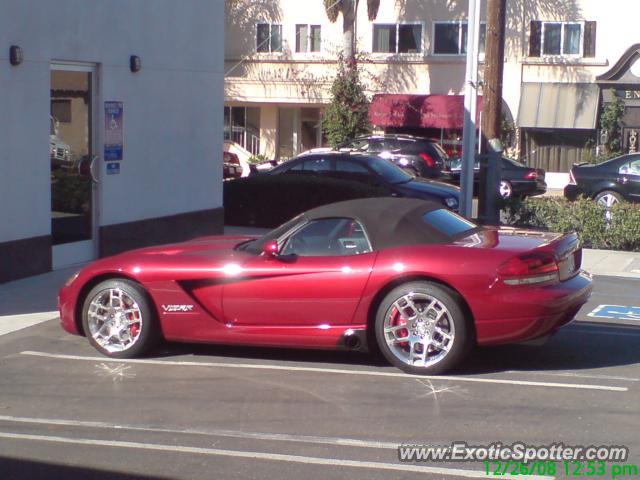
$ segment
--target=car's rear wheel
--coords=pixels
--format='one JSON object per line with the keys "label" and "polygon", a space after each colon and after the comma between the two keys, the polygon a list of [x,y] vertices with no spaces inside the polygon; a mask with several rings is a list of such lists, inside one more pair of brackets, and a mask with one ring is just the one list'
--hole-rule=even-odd
{"label": "car's rear wheel", "polygon": [[397,287],[387,294],[378,308],[375,324],[376,339],[380,350],[389,362],[407,373],[424,374],[435,374],[442,373],[454,367],[468,354],[473,343],[473,329],[470,319],[466,316],[458,295],[446,287],[430,282],[410,282]]}
{"label": "car's rear wheel", "polygon": [[499,187],[499,193],[502,198],[507,199],[511,198],[513,194],[513,188],[510,182],[505,180],[501,180]]}
{"label": "car's rear wheel", "polygon": [[83,304],[82,317],[84,331],[89,341],[98,351],[107,356],[115,358],[130,358],[142,355],[156,345],[160,337],[160,332],[156,316],[146,292],[140,284],[124,279],[111,279],[98,284],[89,292]]}
{"label": "car's rear wheel", "polygon": [[623,202],[623,197],[618,193],[614,191],[605,191],[600,192],[596,195],[595,199],[596,203],[608,209],[615,205]]}

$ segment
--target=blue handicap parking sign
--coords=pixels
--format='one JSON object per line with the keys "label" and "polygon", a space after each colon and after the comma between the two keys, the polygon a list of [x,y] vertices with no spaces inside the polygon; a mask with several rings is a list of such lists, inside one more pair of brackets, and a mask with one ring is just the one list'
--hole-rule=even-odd
{"label": "blue handicap parking sign", "polygon": [[119,174],[120,172],[120,164],[117,162],[110,162],[106,164],[106,171],[107,175]]}
{"label": "blue handicap parking sign", "polygon": [[640,321],[640,307],[634,306],[608,305],[600,305],[587,315],[591,317],[608,318],[622,320],[631,320]]}

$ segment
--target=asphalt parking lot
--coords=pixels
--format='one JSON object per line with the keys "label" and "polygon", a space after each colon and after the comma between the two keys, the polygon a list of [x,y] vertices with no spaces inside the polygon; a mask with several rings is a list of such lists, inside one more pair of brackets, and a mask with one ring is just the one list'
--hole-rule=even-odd
{"label": "asphalt parking lot", "polygon": [[601,304],[638,305],[639,280],[596,277],[594,295],[573,324],[564,328],[544,346],[510,346],[477,350],[461,369],[445,377],[419,377],[406,375],[372,356],[354,353],[318,352],[196,345],[166,345],[152,357],[132,361],[112,360],[99,356],[84,339],[63,333],[55,319],[0,337],[0,479],[73,478],[158,478],[336,479],[343,478],[487,478],[482,463],[398,462],[398,444],[449,444],[457,440],[475,444],[524,442],[533,445],[561,442],[567,445],[624,445],[630,448],[629,464],[640,464],[640,414],[640,321],[586,316]]}

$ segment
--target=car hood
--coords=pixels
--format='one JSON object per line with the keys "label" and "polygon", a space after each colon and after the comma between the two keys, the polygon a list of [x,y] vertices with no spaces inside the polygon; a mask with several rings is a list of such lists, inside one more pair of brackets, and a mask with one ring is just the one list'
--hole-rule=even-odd
{"label": "car hood", "polygon": [[398,190],[415,191],[423,192],[429,194],[438,196],[442,198],[454,197],[458,198],[460,194],[460,190],[458,187],[442,182],[432,180],[428,180],[419,178],[416,178],[405,183],[394,185]]}
{"label": "car hood", "polygon": [[218,256],[222,254],[227,255],[234,252],[234,247],[244,241],[256,238],[256,236],[244,235],[220,235],[214,236],[199,237],[185,242],[157,246],[134,250],[122,255],[133,255],[137,257],[144,256],[172,256],[181,255],[191,256],[195,255]]}
{"label": "car hood", "polygon": [[85,282],[99,275],[116,274],[131,278],[142,283],[153,281],[172,281],[191,280],[199,278],[213,279],[219,277],[227,277],[233,274],[234,270],[253,255],[246,252],[235,250],[235,246],[244,241],[256,238],[248,235],[235,235],[231,236],[214,236],[197,238],[186,242],[149,247],[125,252],[113,256],[100,259],[83,268],[78,274],[80,283]]}

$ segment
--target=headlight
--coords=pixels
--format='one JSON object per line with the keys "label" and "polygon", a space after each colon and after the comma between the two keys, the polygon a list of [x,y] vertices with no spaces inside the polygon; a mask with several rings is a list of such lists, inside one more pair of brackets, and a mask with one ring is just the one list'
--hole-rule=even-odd
{"label": "headlight", "polygon": [[448,208],[453,209],[458,207],[458,200],[454,197],[449,197],[444,200],[444,203]]}
{"label": "headlight", "polygon": [[79,275],[80,271],[79,271],[75,273],[70,277],[68,278],[64,285],[66,287],[70,286],[77,278]]}

